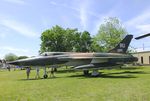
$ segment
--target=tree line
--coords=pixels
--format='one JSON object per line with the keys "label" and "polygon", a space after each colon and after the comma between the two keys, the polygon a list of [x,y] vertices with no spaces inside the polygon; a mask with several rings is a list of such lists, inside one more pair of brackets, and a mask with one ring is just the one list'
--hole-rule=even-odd
{"label": "tree line", "polygon": [[40,53],[46,52],[47,51],[66,52],[106,52],[116,46],[123,38],[128,33],[119,20],[115,17],[110,17],[106,19],[105,19],[103,24],[100,25],[98,32],[95,36],[91,36],[91,34],[87,31],[80,32],[78,29],[66,28],[66,29],[59,26],[58,25],[54,26],[50,29],[48,29],[41,34],[41,41]]}
{"label": "tree line", "polygon": [[12,53],[9,53],[5,55],[4,59],[7,61],[12,61],[22,59],[28,58],[28,56],[18,56]]}
{"label": "tree line", "polygon": [[[39,53],[48,52],[106,52],[111,49],[115,47],[124,37],[128,33],[121,23],[118,18],[114,17],[110,17],[105,19],[104,18],[104,23],[101,24],[97,33],[95,36],[91,36],[91,34],[87,31],[80,32],[77,28],[66,28],[66,29],[58,25],[54,26],[53,27],[42,32],[41,37],[41,41]],[[15,55],[11,53],[5,55],[5,59],[8,61],[14,61],[12,60],[27,58],[26,56],[20,57],[19,58]]]}

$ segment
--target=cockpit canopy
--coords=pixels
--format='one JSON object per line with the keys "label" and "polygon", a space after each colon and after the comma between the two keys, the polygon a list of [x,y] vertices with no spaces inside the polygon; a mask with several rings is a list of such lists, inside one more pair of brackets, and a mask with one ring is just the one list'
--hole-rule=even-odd
{"label": "cockpit canopy", "polygon": [[49,56],[58,55],[62,55],[67,53],[69,52],[45,52],[39,55],[44,56]]}

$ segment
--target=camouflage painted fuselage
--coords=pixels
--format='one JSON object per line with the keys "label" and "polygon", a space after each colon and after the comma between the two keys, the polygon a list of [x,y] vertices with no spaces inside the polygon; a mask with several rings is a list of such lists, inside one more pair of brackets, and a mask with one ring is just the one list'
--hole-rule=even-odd
{"label": "camouflage painted fuselage", "polygon": [[[100,67],[111,66],[122,64],[129,63],[136,61],[137,61],[137,58],[136,58],[131,55],[124,54],[112,53],[80,53],[64,52],[49,52],[52,54],[48,54],[35,57],[19,60],[11,62],[8,63],[10,64],[22,66],[44,66],[49,65],[64,64],[70,66],[80,66],[89,64],[93,64],[95,68],[96,67]],[[53,54],[56,53],[58,54]]]}
{"label": "camouflage painted fuselage", "polygon": [[69,66],[73,66],[77,69],[95,68],[111,66],[120,65],[127,63],[131,63],[137,61],[137,58],[132,56],[133,55],[126,54],[126,52],[131,41],[133,37],[133,35],[127,35],[115,48],[109,51],[109,53],[84,53],[66,52],[48,52],[44,53],[40,56],[24,59],[11,62],[8,63],[10,64],[24,66],[42,66],[51,65],[64,64]]}

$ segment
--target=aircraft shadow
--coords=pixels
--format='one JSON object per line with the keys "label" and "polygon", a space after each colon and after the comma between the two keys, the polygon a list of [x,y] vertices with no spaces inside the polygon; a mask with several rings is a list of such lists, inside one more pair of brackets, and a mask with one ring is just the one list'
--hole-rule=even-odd
{"label": "aircraft shadow", "polygon": [[130,75],[116,75],[106,74],[102,74],[98,77],[103,78],[138,78],[136,76]]}
{"label": "aircraft shadow", "polygon": [[[49,79],[53,80],[51,79],[64,78],[78,78],[82,79],[89,78],[115,78],[113,79],[121,78],[125,79],[130,78],[137,78],[137,77],[133,75],[135,74],[150,74],[148,72],[140,71],[122,71],[124,72],[120,72],[110,73],[100,72],[100,75],[95,77],[91,76],[91,74],[84,76],[86,75],[80,74],[76,74],[64,77],[56,77],[58,76],[54,77],[49,77],[46,79],[42,78],[38,79],[33,78],[27,79],[19,79],[19,81],[23,81],[38,80],[45,80]],[[59,73],[60,73],[75,72],[72,70],[61,70],[63,71],[59,71]]]}
{"label": "aircraft shadow", "polygon": [[34,79],[36,78],[24,79],[20,79],[17,81],[30,81],[35,80],[36,81],[41,80],[54,79],[61,78],[59,77],[49,77],[45,79],[44,78]]}
{"label": "aircraft shadow", "polygon": [[68,69],[64,70],[59,70],[55,73],[69,73],[67,72],[72,73],[76,71],[72,69],[68,70],[70,69],[66,70]]}
{"label": "aircraft shadow", "polygon": [[126,70],[132,70],[141,69],[141,67],[120,67],[122,68],[117,68],[115,69]]}
{"label": "aircraft shadow", "polygon": [[122,72],[110,73],[108,74],[149,74],[149,73],[142,71],[126,71]]}
{"label": "aircraft shadow", "polygon": [[100,75],[95,77],[91,76],[91,74],[87,75],[86,76],[82,74],[83,75],[79,74],[81,75],[72,75],[67,77],[71,77],[84,78],[137,78],[137,77],[133,75],[135,74],[148,74],[148,73],[141,71],[125,71],[123,72],[109,73],[103,73],[102,71]]}
{"label": "aircraft shadow", "polygon": [[115,79],[120,78],[138,78],[136,76],[130,75],[117,75],[105,74],[101,74],[101,75],[94,77],[90,75],[86,76],[82,75],[77,75],[67,76],[70,77],[76,77],[81,79],[88,78],[115,78],[113,79],[117,78]]}
{"label": "aircraft shadow", "polygon": [[19,79],[19,81],[25,81],[36,80],[41,80],[39,79],[29,78],[31,79]]}

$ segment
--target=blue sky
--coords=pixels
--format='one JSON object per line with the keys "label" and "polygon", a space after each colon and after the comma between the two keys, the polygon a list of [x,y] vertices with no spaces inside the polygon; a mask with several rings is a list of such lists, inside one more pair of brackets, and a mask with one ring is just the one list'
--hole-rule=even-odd
{"label": "blue sky", "polygon": [[[111,17],[118,17],[122,23],[129,33],[134,35],[134,37],[138,36],[142,34],[148,33],[150,28],[150,12],[149,14],[150,9],[149,4],[150,6],[150,0],[0,0],[0,58],[3,58],[4,55],[11,52],[17,55],[25,55],[29,56],[38,55],[39,50],[41,41],[40,40],[40,36],[43,31],[56,25],[59,25],[65,28],[69,27],[70,28],[77,28],[81,31],[88,30],[93,36],[97,33],[99,26],[104,22],[104,18]],[[150,45],[149,37],[138,41],[133,40],[131,44],[133,46],[139,51],[142,50],[143,43],[146,46],[145,50],[150,50]]]}

